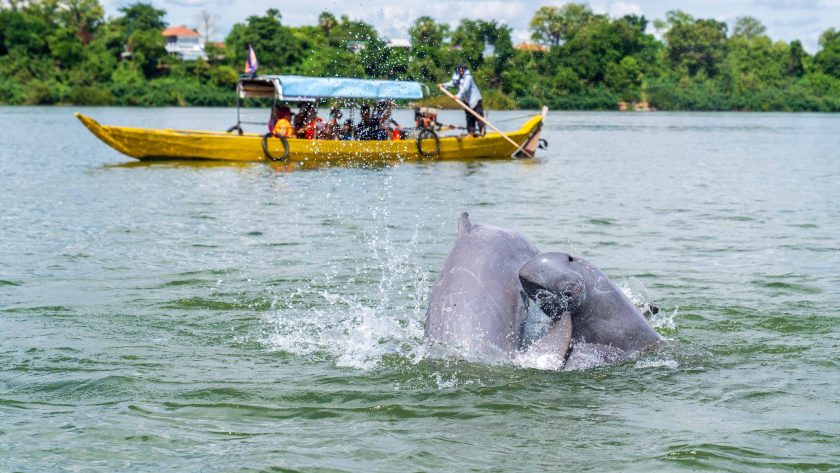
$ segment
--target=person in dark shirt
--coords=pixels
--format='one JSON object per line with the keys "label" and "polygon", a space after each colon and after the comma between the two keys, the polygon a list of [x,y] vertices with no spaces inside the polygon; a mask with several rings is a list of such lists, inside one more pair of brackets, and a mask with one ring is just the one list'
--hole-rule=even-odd
{"label": "person in dark shirt", "polygon": [[353,139],[353,127],[352,120],[347,119],[343,124],[340,130],[339,139],[344,141]]}
{"label": "person in dark shirt", "polygon": [[323,139],[334,140],[339,139],[341,128],[340,121],[342,117],[342,111],[337,107],[333,107],[330,112],[329,119],[325,125],[324,130]]}
{"label": "person in dark shirt", "polygon": [[295,131],[295,135],[299,138],[304,138],[306,134],[306,129],[312,120],[316,112],[312,103],[308,102],[299,102],[299,112],[293,117],[292,124]]}
{"label": "person in dark shirt", "polygon": [[361,121],[356,125],[355,134],[357,140],[377,140],[382,139],[383,134],[378,120],[372,116],[371,110],[369,105],[362,105],[360,109]]}
{"label": "person in dark shirt", "polygon": [[377,139],[383,140],[394,139],[402,139],[402,131],[400,125],[392,117],[393,111],[396,105],[392,100],[381,100],[376,104],[375,111],[375,117],[379,124],[379,128],[380,130],[377,135]]}

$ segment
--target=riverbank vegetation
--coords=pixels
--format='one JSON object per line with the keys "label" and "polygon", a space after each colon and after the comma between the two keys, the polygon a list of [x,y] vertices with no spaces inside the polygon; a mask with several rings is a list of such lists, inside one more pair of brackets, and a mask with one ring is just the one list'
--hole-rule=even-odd
{"label": "riverbank vegetation", "polygon": [[283,24],[281,12],[273,8],[234,26],[221,45],[206,44],[207,60],[183,61],[166,53],[163,32],[165,12],[141,1],[120,8],[117,17],[106,17],[99,0],[0,0],[0,104],[64,104],[162,106],[166,105],[225,106],[234,104],[234,91],[250,43],[260,60],[260,73],[418,80],[430,85],[450,79],[455,64],[465,63],[472,69],[490,108],[536,108],[543,104],[555,109],[616,109],[619,102],[647,102],[652,108],[671,110],[840,111],[840,32],[830,28],[822,34],[819,51],[811,56],[798,41],[775,41],[766,35],[764,26],[754,17],[740,17],[732,27],[716,20],[697,18],[678,10],[651,24],[643,16],[612,18],[595,13],[585,4],[540,7],[530,22],[533,43],[514,45],[509,27],[496,21],[462,20],[455,28],[421,16],[406,33],[411,48],[390,46],[369,23],[323,12],[313,25],[291,27]]}

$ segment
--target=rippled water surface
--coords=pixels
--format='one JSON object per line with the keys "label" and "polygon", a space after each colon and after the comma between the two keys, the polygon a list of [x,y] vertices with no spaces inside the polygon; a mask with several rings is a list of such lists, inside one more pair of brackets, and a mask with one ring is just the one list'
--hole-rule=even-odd
{"label": "rippled water surface", "polygon": [[[551,113],[544,134],[552,146],[533,161],[407,164],[369,169],[334,168],[285,174],[263,165],[136,164],[93,138],[65,108],[0,108],[0,471],[519,471],[840,470],[840,115]],[[521,363],[493,364],[462,360],[425,345],[422,335],[427,296],[455,236],[457,213],[469,209],[473,220],[524,232],[541,250],[564,250],[587,257],[638,299],[652,301],[663,309],[651,323],[671,342],[665,349],[615,367],[560,373]],[[224,130],[233,123],[233,109],[124,109],[83,109],[105,124]],[[491,114],[510,130],[522,112]],[[461,123],[464,115],[452,112],[443,121]]]}

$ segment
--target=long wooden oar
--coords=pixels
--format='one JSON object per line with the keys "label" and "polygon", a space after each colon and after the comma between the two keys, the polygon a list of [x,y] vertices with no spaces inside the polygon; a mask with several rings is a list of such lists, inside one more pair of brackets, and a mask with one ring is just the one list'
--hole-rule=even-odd
{"label": "long wooden oar", "polygon": [[491,128],[498,133],[516,148],[515,153],[520,151],[532,158],[534,158],[534,156],[500,130],[482,116],[476,112],[465,103],[447,90],[441,84],[439,88],[442,92],[456,102],[456,103],[483,123]]}

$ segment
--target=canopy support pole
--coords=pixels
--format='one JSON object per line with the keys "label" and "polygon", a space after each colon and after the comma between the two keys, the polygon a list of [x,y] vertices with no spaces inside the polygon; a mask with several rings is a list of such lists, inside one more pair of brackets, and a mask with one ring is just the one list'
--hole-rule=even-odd
{"label": "canopy support pole", "polygon": [[240,130],[241,128],[240,105],[241,84],[242,83],[237,83],[236,97],[237,117],[237,126]]}

